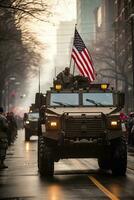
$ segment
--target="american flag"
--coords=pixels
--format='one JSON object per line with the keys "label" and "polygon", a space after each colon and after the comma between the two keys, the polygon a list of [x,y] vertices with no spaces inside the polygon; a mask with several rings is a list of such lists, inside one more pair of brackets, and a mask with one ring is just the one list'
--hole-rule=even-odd
{"label": "american flag", "polygon": [[74,41],[73,44],[72,53],[71,55],[73,59],[76,64],[81,75],[87,77],[89,80],[91,82],[95,80],[96,73],[95,71],[91,57],[83,41],[76,28],[75,29]]}

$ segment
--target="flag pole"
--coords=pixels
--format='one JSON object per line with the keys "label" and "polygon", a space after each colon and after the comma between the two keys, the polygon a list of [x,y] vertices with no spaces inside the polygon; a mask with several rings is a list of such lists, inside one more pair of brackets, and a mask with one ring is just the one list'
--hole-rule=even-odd
{"label": "flag pole", "polygon": [[70,58],[70,62],[69,67],[71,71],[72,58],[71,56]]}
{"label": "flag pole", "polygon": [[73,70],[73,75],[74,77],[75,69],[75,63],[74,61]]}
{"label": "flag pole", "polygon": [[40,95],[40,65],[38,69],[39,70],[38,73],[38,91]]}

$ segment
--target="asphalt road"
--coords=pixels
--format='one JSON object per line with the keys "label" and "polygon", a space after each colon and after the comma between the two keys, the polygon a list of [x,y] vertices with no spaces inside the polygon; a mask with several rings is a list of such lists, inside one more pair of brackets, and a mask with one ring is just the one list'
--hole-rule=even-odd
{"label": "asphalt road", "polygon": [[8,165],[8,169],[2,170],[0,172],[0,199],[13,200],[33,200],[31,199],[44,200],[103,200],[107,199],[118,200],[134,200],[134,152],[129,153],[128,160],[128,166],[127,175],[124,177],[113,177],[109,172],[105,172],[99,171],[96,159],[76,159],[62,160],[55,164],[55,173],[54,178],[50,180],[41,178],[38,172],[37,163],[37,137],[32,137],[30,142],[24,142],[24,130],[18,132],[18,137],[14,145],[9,148],[7,156],[6,163]]}

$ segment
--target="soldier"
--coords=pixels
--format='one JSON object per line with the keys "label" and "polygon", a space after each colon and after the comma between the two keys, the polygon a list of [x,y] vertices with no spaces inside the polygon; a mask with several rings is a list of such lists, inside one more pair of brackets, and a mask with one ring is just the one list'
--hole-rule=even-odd
{"label": "soldier", "polygon": [[70,68],[68,67],[66,67],[64,71],[60,72],[57,76],[57,80],[61,82],[64,88],[67,88],[72,84],[73,80],[73,76],[74,75],[70,74]]}
{"label": "soldier", "polygon": [[26,122],[28,118],[28,114],[26,113],[24,113],[23,120],[23,128],[25,128],[25,122]]}
{"label": "soldier", "polygon": [[4,115],[3,109],[4,108],[0,107],[0,169],[8,168],[7,167],[4,163],[4,161],[6,156],[6,152],[8,145],[8,141],[7,137],[8,139],[7,133],[8,135],[7,131],[8,133],[8,123],[6,117]]}
{"label": "soldier", "polygon": [[8,139],[9,144],[8,142],[9,145],[14,142],[16,137],[17,137],[17,124],[15,119],[14,114],[13,112],[9,112],[9,114],[8,112],[6,117],[8,122],[9,128],[8,135],[9,141]]}

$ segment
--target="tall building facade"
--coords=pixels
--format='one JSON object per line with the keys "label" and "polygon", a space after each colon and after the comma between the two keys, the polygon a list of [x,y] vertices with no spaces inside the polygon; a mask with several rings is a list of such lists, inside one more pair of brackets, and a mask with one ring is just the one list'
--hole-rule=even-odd
{"label": "tall building facade", "polygon": [[100,5],[95,9],[96,32],[95,30],[96,35],[96,39],[94,45],[94,57],[96,62],[95,64],[97,68],[97,72],[98,76],[97,77],[99,82],[101,81],[110,83],[111,87],[115,87],[116,83],[115,78],[115,73],[112,71],[115,71],[115,61],[114,56],[115,58],[114,51],[114,41],[113,43],[114,35],[114,25],[113,27],[114,21],[114,1],[110,0],[101,0],[101,1]]}
{"label": "tall building facade", "polygon": [[91,43],[94,39],[95,40],[96,35],[95,34],[96,23],[95,18],[95,10],[98,6],[99,7],[101,0],[96,0],[92,1],[88,0],[77,0],[77,27],[86,45],[87,44]]}
{"label": "tall building facade", "polygon": [[71,20],[73,21],[61,21],[58,27],[57,32],[56,42],[57,46],[56,47],[55,64],[56,70],[56,74],[58,73],[66,67],[69,67],[71,58],[71,54],[73,39],[75,27],[75,20]]}
{"label": "tall building facade", "polygon": [[122,88],[125,92],[126,96],[127,112],[128,111],[134,110],[134,1],[132,0],[114,0],[114,4],[115,16],[114,15],[115,38],[116,54],[118,71],[122,74],[118,76],[118,86],[119,88],[122,84]]}
{"label": "tall building facade", "polygon": [[93,47],[96,51],[93,56],[94,59],[100,52],[100,56],[96,63],[98,75],[100,72],[100,80],[105,77],[110,83],[114,87],[119,90],[124,91],[126,95],[126,111],[134,110],[134,0],[103,0],[97,1],[81,0],[77,0],[77,23],[78,29],[88,47],[90,48],[91,43],[94,39]]}
{"label": "tall building facade", "polygon": [[114,1],[112,0],[102,0],[100,6],[96,8],[95,12],[96,26],[96,40],[99,40],[107,37],[111,37],[112,36],[114,31],[113,27],[114,15]]}

